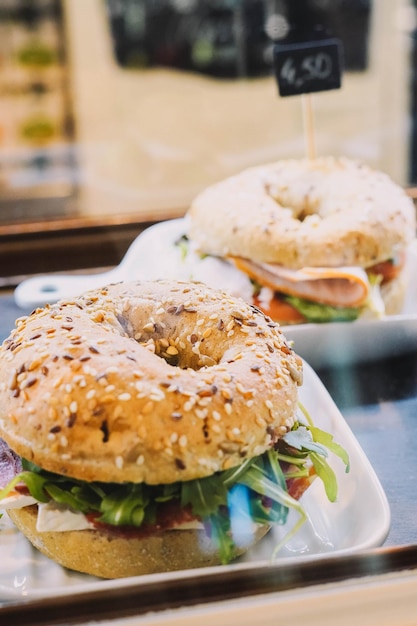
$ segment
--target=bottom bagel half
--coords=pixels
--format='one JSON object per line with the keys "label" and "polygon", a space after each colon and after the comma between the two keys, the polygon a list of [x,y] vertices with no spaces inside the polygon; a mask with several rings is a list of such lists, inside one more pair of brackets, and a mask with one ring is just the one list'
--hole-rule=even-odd
{"label": "bottom bagel half", "polygon": [[[79,530],[62,532],[40,532],[36,531],[37,505],[33,505],[18,509],[9,509],[8,515],[16,526],[38,550],[59,564],[67,568],[103,578],[117,578],[195,568],[217,565],[221,563],[219,553],[203,529],[167,530],[152,535],[140,536],[128,536],[106,529]],[[258,526],[254,528],[252,539],[243,546],[235,546],[234,559],[243,554],[259,541],[271,528],[267,525]]]}

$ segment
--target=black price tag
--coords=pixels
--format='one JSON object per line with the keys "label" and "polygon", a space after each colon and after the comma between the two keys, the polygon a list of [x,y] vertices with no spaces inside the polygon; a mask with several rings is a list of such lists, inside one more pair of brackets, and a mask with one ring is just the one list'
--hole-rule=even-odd
{"label": "black price tag", "polygon": [[336,38],[329,38],[316,41],[276,44],[274,48],[274,67],[280,96],[290,96],[322,91],[337,89],[341,87],[342,46],[340,40]]}

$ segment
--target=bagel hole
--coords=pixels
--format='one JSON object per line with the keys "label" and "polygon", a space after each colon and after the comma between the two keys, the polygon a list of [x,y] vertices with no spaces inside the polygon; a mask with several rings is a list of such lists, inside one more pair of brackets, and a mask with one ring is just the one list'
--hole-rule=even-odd
{"label": "bagel hole", "polygon": [[183,367],[181,367],[180,360],[180,354],[173,356],[166,353],[160,353],[156,352],[155,354],[164,360],[170,365],[174,367],[179,367],[182,369],[187,369]]}
{"label": "bagel hole", "polygon": [[310,196],[314,189],[314,187],[308,188],[299,200],[294,202],[294,198],[288,197],[287,193],[289,189],[281,190],[273,183],[267,183],[265,188],[269,196],[284,210],[292,214],[292,217],[300,222],[304,222],[308,218],[315,217],[319,220],[319,211],[320,207],[316,198]]}
{"label": "bagel hole", "polygon": [[215,341],[211,341],[201,335],[194,333],[184,335],[181,331],[177,334],[175,325],[170,326],[149,322],[139,330],[134,331],[133,324],[123,319],[123,329],[130,338],[163,360],[169,365],[176,368],[197,370],[216,365],[222,357]]}

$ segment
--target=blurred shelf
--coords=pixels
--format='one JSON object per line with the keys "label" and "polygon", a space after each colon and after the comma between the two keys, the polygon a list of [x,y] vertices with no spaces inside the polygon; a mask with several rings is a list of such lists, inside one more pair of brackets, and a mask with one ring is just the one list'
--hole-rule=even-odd
{"label": "blurred shelf", "polygon": [[159,221],[175,218],[185,214],[179,208],[161,213],[141,213],[140,217],[129,214],[119,214],[101,217],[84,217],[78,216],[19,223],[0,224],[0,265],[1,269],[0,288],[12,287],[25,277],[35,274],[111,267],[119,264],[133,240],[146,228]]}

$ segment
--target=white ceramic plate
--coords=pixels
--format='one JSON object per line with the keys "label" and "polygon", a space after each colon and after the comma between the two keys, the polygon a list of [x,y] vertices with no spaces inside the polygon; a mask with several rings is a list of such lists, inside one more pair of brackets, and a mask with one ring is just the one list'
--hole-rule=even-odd
{"label": "white ceramic plate", "polygon": [[[343,463],[335,456],[330,459],[338,479],[339,491],[337,502],[331,503],[327,500],[321,483],[318,479],[301,499],[308,515],[308,521],[279,554],[279,559],[310,559],[325,555],[340,555],[379,546],[384,542],[390,528],[390,512],[386,497],[377,477],[368,460],[324,386],[309,365],[305,363],[305,382],[300,391],[300,400],[309,411],[316,425],[332,433],[336,441],[342,444],[350,456],[351,470],[346,474]],[[0,521],[0,603],[27,597],[53,597],[70,593],[106,589],[139,581],[139,578],[114,581],[104,581],[65,570],[32,548],[25,538],[18,532],[4,514]],[[290,516],[286,526],[273,529],[240,563],[211,569],[221,570],[225,567],[248,568],[255,564],[267,566],[274,546],[295,520],[295,516]],[[185,571],[141,577],[140,581],[158,584],[172,577],[185,576]],[[196,577],[205,571],[200,569],[193,572]]]}

